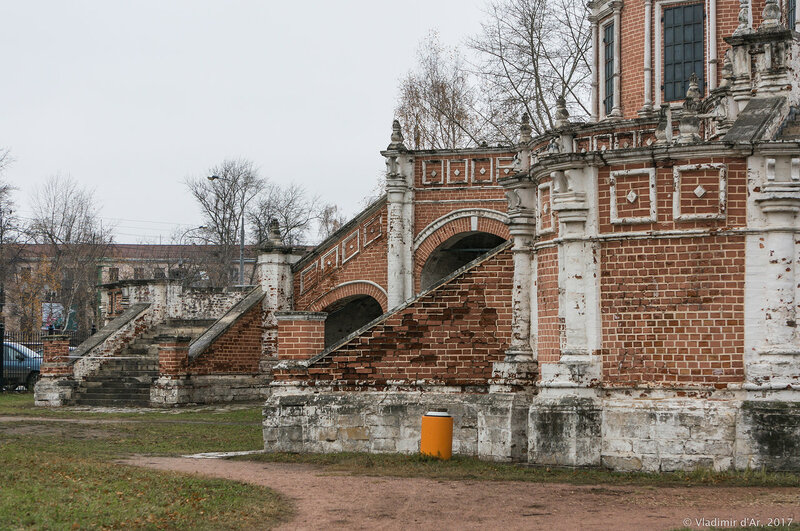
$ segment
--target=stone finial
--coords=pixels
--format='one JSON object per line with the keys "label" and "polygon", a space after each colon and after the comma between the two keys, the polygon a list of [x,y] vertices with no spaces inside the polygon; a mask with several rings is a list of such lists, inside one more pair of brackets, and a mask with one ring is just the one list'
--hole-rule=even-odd
{"label": "stone finial", "polygon": [[401,130],[401,126],[399,120],[395,119],[392,125],[392,129],[391,142],[387,148],[389,150],[405,150],[406,148],[403,142],[404,139]]}
{"label": "stone finial", "polygon": [[750,0],[739,0],[739,9],[738,20],[739,24],[733,34],[735,36],[751,33],[753,29],[750,27],[749,8],[750,10],[749,4]]}
{"label": "stone finial", "polygon": [[569,125],[569,113],[566,106],[566,101],[563,95],[562,95],[557,98],[556,104],[555,127],[560,128],[565,127]]}
{"label": "stone finial", "polygon": [[781,10],[777,0],[766,0],[766,2],[762,14],[763,21],[759,28],[759,31],[770,30],[781,27]]}
{"label": "stone finial", "polygon": [[681,144],[697,142],[701,140],[699,135],[700,125],[698,114],[701,105],[699,87],[699,81],[696,74],[692,73],[689,80],[689,86],[686,95],[679,124],[679,136],[676,142]]}
{"label": "stone finial", "polygon": [[268,228],[268,242],[276,246],[279,246],[283,244],[282,238],[280,232],[280,228],[278,220],[273,218],[269,221]]}
{"label": "stone finial", "polygon": [[532,129],[530,125],[530,120],[529,116],[527,112],[523,113],[521,118],[520,135],[520,143],[529,143],[532,139],[531,132],[532,134]]}

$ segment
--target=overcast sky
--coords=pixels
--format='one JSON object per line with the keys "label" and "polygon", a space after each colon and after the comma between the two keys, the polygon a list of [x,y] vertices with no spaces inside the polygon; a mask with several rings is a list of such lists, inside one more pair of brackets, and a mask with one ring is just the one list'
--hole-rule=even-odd
{"label": "overcast sky", "polygon": [[187,229],[200,223],[200,214],[182,183],[185,178],[205,176],[208,167],[230,157],[251,159],[270,180],[298,183],[352,215],[359,210],[359,200],[372,188],[385,165],[379,151],[388,146],[399,79],[415,65],[417,44],[434,28],[444,45],[457,45],[478,31],[485,0],[324,1],[316,2],[222,0],[48,1],[5,1],[0,9],[0,49],[3,53],[0,89],[0,147],[9,148],[14,161],[4,176],[16,188],[17,211],[29,216],[29,192],[54,174],[67,174],[94,190],[104,219],[117,225],[117,241],[157,243],[159,233],[166,243],[178,224]]}

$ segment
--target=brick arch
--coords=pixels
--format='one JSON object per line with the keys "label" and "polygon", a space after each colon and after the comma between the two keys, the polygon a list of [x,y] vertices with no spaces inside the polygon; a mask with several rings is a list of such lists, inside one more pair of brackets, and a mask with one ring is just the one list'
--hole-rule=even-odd
{"label": "brick arch", "polygon": [[[422,270],[431,253],[440,245],[453,236],[466,232],[482,232],[492,234],[507,240],[511,238],[508,227],[502,219],[506,215],[498,212],[499,216],[486,217],[482,216],[482,212],[466,213],[462,216],[453,218],[441,224],[437,228],[426,235],[421,232],[419,236],[425,236],[424,239],[415,242],[414,263],[414,280],[415,292],[419,293]],[[477,228],[473,222],[473,217],[477,217]]]}
{"label": "brick arch", "polygon": [[304,311],[322,311],[327,307],[339,300],[349,297],[360,295],[369,296],[375,299],[380,305],[384,314],[388,308],[388,299],[386,291],[378,285],[370,281],[353,281],[340,284],[330,290],[323,295],[312,302],[308,306]]}

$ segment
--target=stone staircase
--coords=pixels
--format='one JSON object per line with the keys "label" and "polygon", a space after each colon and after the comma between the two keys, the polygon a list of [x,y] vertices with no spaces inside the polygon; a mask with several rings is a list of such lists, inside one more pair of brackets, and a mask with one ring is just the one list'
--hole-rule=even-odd
{"label": "stone staircase", "polygon": [[139,336],[117,356],[110,358],[101,365],[98,371],[82,380],[74,391],[73,400],[75,405],[102,407],[147,407],[150,403],[150,388],[153,382],[158,376],[158,346],[155,338],[164,334],[196,338],[215,322],[214,320],[170,320]]}

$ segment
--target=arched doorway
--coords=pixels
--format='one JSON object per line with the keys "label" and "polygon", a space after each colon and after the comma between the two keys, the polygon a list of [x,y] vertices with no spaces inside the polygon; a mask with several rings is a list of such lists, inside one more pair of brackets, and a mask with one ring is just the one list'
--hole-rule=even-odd
{"label": "arched doorway", "polygon": [[423,291],[481,255],[502,244],[506,240],[494,234],[483,232],[467,232],[454,235],[439,245],[428,257],[422,269],[420,277],[420,286]]}
{"label": "arched doorway", "polygon": [[326,307],[323,311],[328,313],[325,323],[325,348],[331,346],[383,314],[380,303],[373,297],[366,295],[354,295],[339,300]]}

